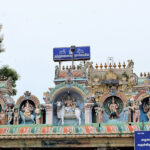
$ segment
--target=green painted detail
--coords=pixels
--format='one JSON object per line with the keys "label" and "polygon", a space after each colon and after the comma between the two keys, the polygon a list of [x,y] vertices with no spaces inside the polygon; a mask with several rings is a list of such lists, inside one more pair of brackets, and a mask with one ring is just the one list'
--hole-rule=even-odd
{"label": "green painted detail", "polygon": [[54,90],[53,88],[51,92],[50,91],[50,96],[52,96],[55,92],[56,91],[61,88],[64,87],[66,87],[66,85],[64,81],[63,83],[61,83],[55,86]]}
{"label": "green painted detail", "polygon": [[146,79],[144,78],[138,78],[138,85],[143,85],[144,84]]}
{"label": "green painted detail", "polygon": [[[45,134],[52,135],[76,134],[83,135],[95,134],[94,135],[98,134],[105,135],[121,135],[128,134],[126,135],[134,134],[134,131],[142,131],[140,130],[150,131],[150,122],[145,123],[141,123],[122,123],[108,124],[100,123],[102,124],[95,123],[97,124],[92,124],[81,126],[53,126],[49,124],[45,124],[37,125],[36,124],[32,125],[4,125],[0,126],[0,136],[6,135],[4,136],[17,135],[34,135],[36,134],[41,135]],[[132,132],[131,130],[132,128]]]}
{"label": "green painted detail", "polygon": [[70,85],[78,88],[86,95],[88,94],[88,92],[85,87],[86,86],[84,86],[80,84],[74,83]]}
{"label": "green painted detail", "polygon": [[54,127],[53,130],[54,133],[58,133],[60,131],[60,127],[58,126],[59,127]]}
{"label": "green painted detail", "polygon": [[[61,83],[55,86],[54,90],[53,88],[52,91],[50,93],[50,99],[49,103],[52,103],[53,102],[52,97],[53,94],[58,90],[64,87],[67,87],[67,85],[64,81],[63,83]],[[84,86],[81,84],[76,83],[73,83],[72,82],[71,87],[75,87],[79,89],[86,95],[88,94],[88,92],[85,87],[86,86]]]}

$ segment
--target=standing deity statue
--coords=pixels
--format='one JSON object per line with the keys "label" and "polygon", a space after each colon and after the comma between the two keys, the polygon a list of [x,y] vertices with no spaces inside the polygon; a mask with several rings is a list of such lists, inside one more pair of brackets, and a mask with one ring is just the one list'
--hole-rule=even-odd
{"label": "standing deity statue", "polygon": [[98,123],[102,123],[103,121],[103,113],[104,109],[103,109],[102,105],[99,107],[95,107],[96,113],[96,122]]}
{"label": "standing deity statue", "polygon": [[3,110],[1,110],[0,117],[1,124],[4,125],[6,124],[6,112]]}
{"label": "standing deity statue", "polygon": [[19,123],[19,119],[20,115],[19,117],[19,112],[17,108],[15,108],[14,111],[13,123],[14,125],[18,125]]}
{"label": "standing deity statue", "polygon": [[123,112],[124,110],[123,118],[125,119],[122,119],[126,122],[129,122],[129,113],[130,107],[127,101],[125,104],[125,106]]}
{"label": "standing deity statue", "polygon": [[36,118],[36,124],[40,124],[41,122],[41,110],[39,105],[37,105],[35,110]]}
{"label": "standing deity statue", "polygon": [[114,97],[112,97],[112,102],[109,106],[110,112],[110,119],[114,119],[119,118],[118,110],[119,108],[119,104],[116,104],[115,101]]}
{"label": "standing deity statue", "polygon": [[13,117],[13,112],[11,108],[12,107],[8,107],[7,112],[8,124],[9,125],[10,125]]}
{"label": "standing deity statue", "polygon": [[140,120],[140,114],[139,103],[137,102],[133,103],[132,102],[132,107],[131,105],[130,110],[132,113],[133,122],[139,122]]}
{"label": "standing deity statue", "polygon": [[133,122],[140,122],[140,114],[139,103],[137,101],[134,107],[134,111]]}

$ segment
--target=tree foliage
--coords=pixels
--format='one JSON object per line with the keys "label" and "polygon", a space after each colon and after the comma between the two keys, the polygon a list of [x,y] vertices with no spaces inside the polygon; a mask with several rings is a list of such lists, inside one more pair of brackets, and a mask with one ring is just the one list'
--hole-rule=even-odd
{"label": "tree foliage", "polygon": [[16,95],[17,92],[15,88],[16,86],[16,82],[19,78],[19,76],[17,72],[13,69],[8,67],[9,66],[2,66],[4,67],[0,68],[0,76],[3,77],[1,78],[6,77],[7,80],[10,76],[11,77],[12,83],[13,91],[12,95]]}

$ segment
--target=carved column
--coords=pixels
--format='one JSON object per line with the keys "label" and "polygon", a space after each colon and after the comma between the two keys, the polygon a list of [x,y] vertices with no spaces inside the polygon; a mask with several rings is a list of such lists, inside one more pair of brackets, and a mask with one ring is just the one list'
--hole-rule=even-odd
{"label": "carved column", "polygon": [[52,104],[45,104],[46,114],[46,124],[52,124],[52,113],[53,115],[52,108]]}
{"label": "carved column", "polygon": [[[91,122],[90,121],[90,117],[93,117],[91,115],[91,109],[93,105],[93,103],[85,103],[85,124],[90,124]],[[91,118],[91,119],[92,119],[93,118]]]}

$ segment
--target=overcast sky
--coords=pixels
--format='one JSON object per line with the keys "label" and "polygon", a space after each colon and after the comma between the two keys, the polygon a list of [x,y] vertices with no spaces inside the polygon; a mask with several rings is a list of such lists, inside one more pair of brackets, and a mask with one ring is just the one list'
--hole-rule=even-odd
{"label": "overcast sky", "polygon": [[91,60],[99,64],[102,62],[106,62],[108,57],[112,56],[117,63],[120,61],[122,62],[132,58],[135,63],[134,71],[139,75],[140,72],[150,72],[150,0],[0,0],[0,22],[3,26],[2,32],[4,36],[4,40],[3,44],[6,50],[5,53],[0,54],[0,67],[6,64],[17,71],[21,77],[17,83],[18,94],[14,97],[15,101],[27,90],[31,91],[35,95],[43,102],[43,92],[48,90],[48,87],[54,87],[53,78],[54,80],[54,70],[56,63],[53,62],[53,47],[68,47],[72,45],[81,46],[87,45],[91,46]]}

